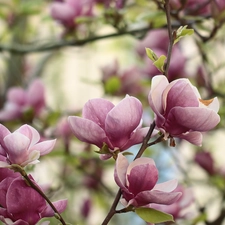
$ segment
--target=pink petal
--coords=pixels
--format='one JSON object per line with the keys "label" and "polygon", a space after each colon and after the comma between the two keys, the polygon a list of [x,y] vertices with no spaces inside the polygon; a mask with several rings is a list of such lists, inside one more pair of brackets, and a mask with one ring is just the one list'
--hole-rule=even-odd
{"label": "pink petal", "polygon": [[169,205],[175,202],[181,197],[182,193],[178,192],[169,192],[171,193],[165,192],[154,190],[151,191],[144,191],[140,193],[136,196],[134,200],[137,202],[138,206],[143,206],[152,203]]}
{"label": "pink petal", "polygon": [[133,97],[126,97],[116,106],[109,112],[106,118],[106,123],[105,130],[107,135],[112,143],[115,147],[121,147],[127,142],[130,137],[131,133],[137,128],[141,120],[142,114],[143,111],[141,102],[137,99]]}
{"label": "pink petal", "polygon": [[49,140],[37,143],[36,145],[32,146],[29,150],[30,152],[34,150],[35,150],[39,151],[41,156],[44,155],[45,155],[52,151],[56,142],[56,138],[55,140]]}
{"label": "pink petal", "polygon": [[3,110],[0,111],[0,121],[7,121],[14,120],[21,117],[22,111],[22,107],[17,105],[17,104],[11,102],[7,102],[4,106]]}
{"label": "pink petal", "polygon": [[11,133],[6,127],[1,124],[0,125],[0,143],[4,149],[5,146],[4,139],[7,135],[11,134]]}
{"label": "pink petal", "polygon": [[43,197],[35,190],[27,185],[24,180],[20,177],[15,179],[14,180],[11,184],[7,192],[7,204],[9,213],[12,213],[15,220],[20,219],[27,221],[30,224],[36,224],[40,219],[40,213],[42,212],[46,205],[46,203]]}
{"label": "pink petal", "polygon": [[56,2],[52,4],[50,10],[51,16],[55,19],[63,23],[72,23],[73,19],[74,21],[75,14],[74,10],[68,4],[59,2]]}
{"label": "pink petal", "polygon": [[164,109],[166,110],[166,114],[168,114],[171,109],[177,106],[184,107],[197,107],[199,106],[199,102],[198,98],[193,90],[193,88],[189,81],[186,79],[180,79],[170,83],[166,89],[164,91],[163,96],[165,99],[164,103],[166,104]]}
{"label": "pink petal", "polygon": [[45,106],[45,88],[41,80],[37,79],[33,81],[29,87],[28,91],[27,92],[27,98],[28,104],[35,108],[38,111]]}
{"label": "pink petal", "polygon": [[150,106],[152,109],[156,114],[158,116],[163,113],[162,96],[163,92],[168,85],[169,83],[167,79],[164,75],[157,75],[159,76],[154,76],[152,79],[151,89],[149,94],[148,99]]}
{"label": "pink petal", "polygon": [[24,135],[30,139],[30,146],[32,146],[37,143],[40,139],[40,136],[37,130],[32,127],[28,125],[22,125],[20,128],[15,131],[16,132],[18,132]]}
{"label": "pink petal", "polygon": [[124,157],[122,153],[119,153],[116,161],[115,169],[114,174],[114,178],[118,186],[124,190],[127,190],[126,185],[126,177],[127,169],[129,165],[129,163],[125,156]]}
{"label": "pink petal", "polygon": [[[58,201],[54,202],[53,203],[53,204],[59,213],[61,213],[66,209],[68,201],[65,199],[61,200]],[[46,207],[41,214],[42,217],[53,217],[55,213],[52,208],[48,205]]]}
{"label": "pink petal", "polygon": [[153,189],[154,190],[156,190],[166,192],[170,192],[177,188],[178,183],[176,179],[172,179],[174,180],[171,180],[158,184],[157,183]]}
{"label": "pink petal", "polygon": [[10,88],[7,94],[7,100],[21,106],[25,104],[26,104],[27,99],[26,98],[26,94],[24,90],[22,88],[18,87],[12,87],[14,88]]}
{"label": "pink petal", "polygon": [[[142,158],[139,158],[130,163],[130,164],[127,169],[127,174],[129,177],[128,181],[129,187],[132,186],[134,186],[134,187],[131,187],[131,189],[135,188],[135,184],[135,180],[136,180],[136,184],[141,176],[143,180],[144,178],[142,176],[146,177],[144,176],[148,173],[143,173],[145,172],[140,170],[144,169],[138,166],[147,165],[149,165],[151,169],[149,170],[148,168],[146,172],[151,170],[152,174],[148,175],[150,176],[145,179],[148,179],[149,185],[150,183],[149,190],[153,188],[156,183],[158,179],[158,171],[155,165],[155,163],[153,159],[145,157],[140,157]],[[147,168],[145,167],[144,167],[145,170]],[[132,171],[134,172],[136,173],[132,173]],[[141,191],[140,189],[139,193]],[[141,172],[142,174],[139,173]],[[136,167],[136,171],[135,169]],[[133,174],[133,178],[132,176]],[[145,181],[141,181],[143,182]],[[132,192],[133,194],[133,191]]]}
{"label": "pink petal", "polygon": [[68,119],[69,123],[74,134],[78,139],[84,142],[91,143],[89,144],[94,144],[101,148],[102,147],[104,142],[106,143],[107,142],[107,138],[105,133],[103,129],[95,123],[92,121],[82,118],[74,116],[70,116]]}
{"label": "pink petal", "polygon": [[175,117],[177,122],[183,126],[184,126],[194,131],[208,131],[212,129],[220,122],[220,118],[218,114],[214,111],[210,109],[206,108],[188,107],[183,108],[181,107],[176,107],[171,110],[171,112],[174,116]]}
{"label": "pink petal", "polygon": [[7,148],[8,157],[11,163],[20,164],[24,161],[27,160],[28,154],[28,149],[30,141],[27,137],[17,132],[10,134],[5,137],[4,140],[5,145]]}
{"label": "pink petal", "polygon": [[178,138],[186,140],[191,143],[195,145],[200,146],[202,145],[202,136],[201,132],[193,131],[195,132],[188,132],[184,134],[177,135],[176,137],[178,137]]}
{"label": "pink petal", "polygon": [[129,184],[128,188],[131,193],[135,195],[143,191],[148,191],[152,189],[155,185],[158,179],[158,171],[154,164],[150,163],[145,163],[147,164],[142,163],[144,164],[137,165],[131,169],[130,173],[128,176],[128,180]]}
{"label": "pink petal", "polygon": [[105,122],[107,114],[114,108],[114,106],[110,101],[100,98],[95,98],[97,99],[92,99],[87,102],[84,107],[82,113],[83,118],[90,120],[94,122],[99,125],[102,129],[105,129]]}

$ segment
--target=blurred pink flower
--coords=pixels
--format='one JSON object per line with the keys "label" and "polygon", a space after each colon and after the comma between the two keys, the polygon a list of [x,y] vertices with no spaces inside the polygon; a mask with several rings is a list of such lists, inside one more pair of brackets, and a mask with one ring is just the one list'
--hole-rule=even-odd
{"label": "blurred pink flower", "polygon": [[140,57],[145,57],[146,55],[146,48],[150,48],[155,51],[156,49],[160,49],[162,51],[166,53],[169,44],[168,31],[165,29],[156,29],[148,32],[144,38],[140,41],[138,42],[135,48],[135,49],[137,53]]}
{"label": "blurred pink flower", "polygon": [[7,95],[7,100],[4,106],[3,110],[0,111],[0,121],[7,121],[11,120],[20,119],[23,117],[23,114],[30,110],[32,110],[33,116],[38,116],[46,106],[45,99],[45,91],[43,83],[40,80],[36,79],[29,86],[27,90],[22,89],[24,88],[18,87],[13,87],[8,90]]}
{"label": "blurred pink flower", "polygon": [[128,160],[120,152],[116,161],[114,176],[115,180],[117,184],[121,189],[123,198],[122,197],[121,203],[126,207],[130,205],[137,207],[147,206],[152,203],[163,204],[171,204],[175,202],[180,198],[181,194],[180,192],[172,192],[177,186],[177,180],[171,180],[163,183],[157,184],[156,183],[158,179],[158,171],[153,160],[149,158],[142,157],[135,160],[129,164]]}
{"label": "blurred pink flower", "polygon": [[[44,198],[35,190],[31,187],[27,185],[23,178],[20,176],[16,178],[8,177],[0,182],[0,190],[1,194],[0,203],[1,207],[0,208],[0,220],[10,225],[13,224],[20,225],[24,225],[35,224],[41,219],[45,217],[54,217],[54,212],[50,206],[46,202]],[[53,203],[54,205],[60,213],[64,211],[67,204],[67,200],[60,200]],[[29,177],[35,184],[38,187],[37,183],[34,180],[30,174]]]}
{"label": "blurred pink flower", "polygon": [[63,138],[64,142],[68,143],[70,138],[72,135],[73,134],[70,126],[68,122],[68,121],[67,117],[62,117],[57,124],[55,131],[56,132],[54,132],[57,137],[59,137]]}
{"label": "blurred pink flower", "polygon": [[210,175],[214,175],[216,172],[215,163],[213,158],[210,152],[206,151],[201,151],[197,152],[194,159],[197,164],[201,167]]}
{"label": "blurred pink flower", "polygon": [[[136,96],[140,94],[143,94],[144,90],[142,83],[142,78],[143,78],[141,70],[139,68],[135,67],[128,68],[122,71],[119,67],[119,64],[117,60],[114,60],[112,64],[107,65],[101,68],[102,74],[102,81],[106,88],[109,81],[114,78],[118,79],[119,84],[115,83],[115,89],[112,89],[110,93],[106,94],[120,95],[124,96],[125,94]],[[107,88],[106,91],[107,92]]]}
{"label": "blurred pink flower", "polygon": [[156,121],[156,125],[159,130],[165,134],[165,138],[169,138],[176,137],[186,140],[193,144],[197,145],[201,145],[202,141],[202,136],[201,132],[209,131],[215,127],[219,123],[220,119],[219,115],[217,113],[219,109],[219,103],[217,97],[209,100],[202,100],[198,91],[197,88],[192,85],[188,79],[178,79],[170,83],[168,81],[166,77],[162,75],[160,75],[153,77],[151,88],[148,98],[150,106],[155,114]]}
{"label": "blurred pink flower", "polygon": [[99,98],[90,100],[85,104],[82,114],[83,118],[75,116],[69,116],[69,122],[73,132],[78,139],[84,142],[98,146],[101,149],[105,143],[108,147],[110,152],[113,152],[117,150],[123,151],[136,144],[141,143],[149,128],[140,128],[140,125],[143,111],[141,102],[136,98],[127,96],[115,106],[114,104],[107,100]]}
{"label": "blurred pink flower", "polygon": [[0,124],[0,156],[2,155],[3,159],[1,159],[0,163],[0,167],[7,167],[12,164],[17,164],[23,167],[29,164],[33,164],[37,163],[40,156],[47,154],[52,150],[55,144],[55,140],[51,140],[40,142],[40,136],[37,130],[32,127],[28,125],[24,125],[12,133],[4,126]]}
{"label": "blurred pink flower", "polygon": [[63,25],[68,28],[73,28],[77,25],[75,19],[76,21],[76,18],[84,16],[93,16],[92,10],[93,6],[93,0],[66,0],[59,2],[55,2],[51,4],[50,11],[51,16],[56,20]]}
{"label": "blurred pink flower", "polygon": [[209,14],[210,12],[210,1],[206,0],[200,0],[196,2],[196,0],[189,0],[185,1],[179,0],[170,0],[170,3],[171,9],[180,9],[182,6],[182,13],[186,15],[193,15],[204,16]]}

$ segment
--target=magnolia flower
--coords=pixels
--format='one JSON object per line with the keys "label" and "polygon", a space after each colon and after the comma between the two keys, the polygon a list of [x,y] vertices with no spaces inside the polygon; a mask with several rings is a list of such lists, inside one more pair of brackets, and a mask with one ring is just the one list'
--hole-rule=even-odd
{"label": "magnolia flower", "polygon": [[152,203],[163,204],[172,204],[180,198],[181,194],[180,192],[172,192],[177,186],[177,180],[171,180],[163,183],[157,184],[156,183],[158,179],[158,171],[153,160],[149,158],[142,157],[135,160],[129,164],[128,160],[120,152],[116,161],[114,176],[115,181],[122,191],[123,200],[120,202],[126,207],[130,205],[137,207],[147,206]]}
{"label": "magnolia flower", "polygon": [[55,144],[55,140],[51,140],[40,142],[40,136],[37,130],[32,127],[28,125],[24,125],[12,133],[4,126],[0,124],[0,157],[1,155],[0,162],[0,167],[6,167],[12,164],[17,164],[23,167],[29,164],[33,164],[37,163],[40,156],[47,154],[52,151]]}
{"label": "magnolia flower", "polygon": [[212,129],[219,123],[220,119],[219,115],[217,113],[219,109],[219,103],[217,97],[209,100],[202,100],[198,91],[197,88],[192,85],[188,79],[178,79],[170,83],[168,81],[166,77],[162,75],[154,76],[152,80],[151,90],[148,97],[149,102],[150,106],[155,113],[156,121],[156,125],[159,130],[165,135],[165,138],[170,138],[177,137],[188,141],[193,144],[197,145],[201,145],[202,141],[202,132],[208,131]]}
{"label": "magnolia flower", "polygon": [[23,115],[25,113],[30,110],[32,110],[33,116],[37,116],[42,112],[45,107],[45,92],[43,84],[40,80],[36,79],[30,85],[27,90],[22,89],[24,88],[18,87],[13,87],[9,89],[6,96],[7,100],[4,106],[3,110],[0,111],[0,120],[3,121],[7,121],[16,119],[20,119]]}
{"label": "magnolia flower", "polygon": [[[1,194],[0,203],[1,207],[0,208],[0,220],[6,224],[27,225],[31,224],[35,224],[41,219],[45,217],[54,217],[54,212],[50,206],[46,202],[44,198],[35,190],[31,187],[27,185],[23,178],[21,176],[16,178],[8,177],[4,179],[4,180],[0,182],[0,190]],[[52,203],[60,213],[64,211],[67,204],[67,200],[61,200]],[[31,176],[29,174],[29,178],[34,182],[36,186],[38,186]]]}
{"label": "magnolia flower", "polygon": [[107,100],[99,98],[90,100],[84,106],[82,114],[83,118],[75,116],[70,116],[68,120],[71,126],[73,132],[78,139],[84,142],[95,145],[101,148],[106,144],[110,152],[113,152],[117,150],[123,151],[136,144],[141,143],[149,128],[140,128],[140,124],[142,116],[143,111],[141,102],[137,99],[133,97],[127,96],[115,106],[114,104]]}

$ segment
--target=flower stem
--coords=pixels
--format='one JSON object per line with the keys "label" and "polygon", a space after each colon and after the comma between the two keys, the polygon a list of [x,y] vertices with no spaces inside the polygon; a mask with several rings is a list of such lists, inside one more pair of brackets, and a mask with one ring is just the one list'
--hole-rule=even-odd
{"label": "flower stem", "polygon": [[[112,205],[107,215],[101,225],[107,225],[108,223],[115,214],[118,213],[125,212],[124,209],[122,211],[118,210],[116,210],[116,208],[121,197],[122,192],[121,189],[119,189]],[[134,159],[134,160],[141,157],[141,156],[145,150],[149,145],[148,143],[149,139],[150,139],[155,127],[155,121],[153,121],[146,136],[143,141],[142,145],[135,158]],[[157,140],[159,139],[156,140],[157,142],[156,143],[160,142],[158,141]],[[155,142],[152,142],[152,146],[154,143]],[[128,210],[126,211],[130,211],[132,210]],[[162,138],[160,139],[161,141],[162,139]]]}
{"label": "flower stem", "polygon": [[141,156],[145,150],[148,146],[148,143],[149,139],[150,139],[155,127],[155,121],[153,121],[145,138],[144,139],[140,149],[134,159],[134,160],[141,157]]}
{"label": "flower stem", "polygon": [[29,186],[31,187],[39,193],[47,202],[53,210],[55,213],[55,217],[63,224],[61,225],[66,225],[66,223],[56,208],[53,204],[49,199],[43,192],[29,177],[25,171],[22,167],[16,164],[12,164],[11,167],[14,171],[19,172],[23,177]]}
{"label": "flower stem", "polygon": [[117,214],[116,210],[116,206],[117,206],[120,199],[121,195],[122,194],[121,189],[119,189],[112,205],[109,212],[104,220],[101,225],[107,225],[108,223],[114,215],[116,212]]}

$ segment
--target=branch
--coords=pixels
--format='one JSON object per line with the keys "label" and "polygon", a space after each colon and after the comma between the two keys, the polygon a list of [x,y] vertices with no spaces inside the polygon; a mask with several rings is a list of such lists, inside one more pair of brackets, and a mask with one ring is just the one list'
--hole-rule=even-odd
{"label": "branch", "polygon": [[[49,41],[43,44],[36,45],[32,43],[28,44],[16,44],[10,45],[4,44],[0,44],[0,51],[7,51],[16,54],[27,54],[35,52],[43,52],[53,50],[57,50],[64,47],[71,46],[82,46],[86,44],[90,43],[104,39],[112,38],[127,35],[140,35],[140,33],[145,33],[151,29],[150,25],[147,25],[140,28],[133,29],[129,29],[122,31],[120,31],[109,34],[99,36],[95,36],[84,39],[78,40],[60,40],[56,42]],[[190,26],[196,23],[202,21],[197,19],[198,20],[191,20],[186,23],[186,25],[190,25]],[[178,28],[182,25],[181,24],[180,22],[173,22],[175,23],[171,24],[172,28]],[[155,29],[166,28],[166,25],[158,28],[153,28]]]}
{"label": "branch", "polygon": [[19,172],[23,177],[29,186],[31,187],[41,195],[47,202],[55,213],[55,217],[63,224],[61,225],[66,225],[66,223],[63,218],[58,211],[51,201],[49,199],[43,192],[29,177],[23,168],[16,164],[12,164],[11,167],[11,169],[15,171],[15,172]]}
{"label": "branch", "polygon": [[167,22],[167,26],[169,39],[169,44],[167,54],[167,58],[165,66],[165,71],[164,73],[167,78],[168,76],[168,72],[171,58],[173,45],[174,43],[174,41],[172,29],[170,15],[170,9],[169,0],[166,0],[164,7],[166,15]]}

